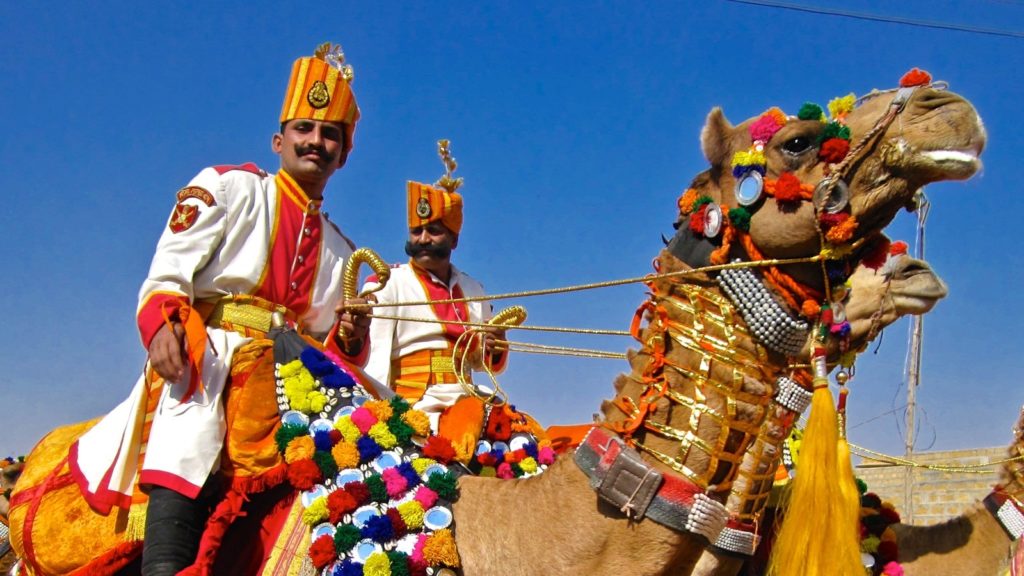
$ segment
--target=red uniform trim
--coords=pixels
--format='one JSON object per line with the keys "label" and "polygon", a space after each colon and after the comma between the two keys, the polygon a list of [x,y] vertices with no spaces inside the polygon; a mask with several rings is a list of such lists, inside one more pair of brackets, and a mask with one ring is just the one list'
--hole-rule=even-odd
{"label": "red uniform trim", "polygon": [[[82,495],[91,508],[102,514],[109,514],[110,510],[115,506],[126,509],[132,504],[130,495],[119,493],[107,488],[112,472],[111,467],[106,470],[100,482],[96,492],[90,492],[88,488],[88,481],[78,465],[79,458],[78,453],[78,440],[71,447],[69,451],[68,463],[70,472],[70,477],[77,484]],[[114,459],[116,463],[117,454]]]}
{"label": "red uniform trim", "polygon": [[168,472],[157,470],[143,470],[139,475],[138,485],[152,485],[159,486],[173,490],[185,496],[193,499],[197,498],[203,486],[193,484],[181,477]]}
{"label": "red uniform trim", "polygon": [[145,302],[141,305],[137,314],[137,322],[144,347],[147,351],[151,342],[157,331],[165,325],[167,319],[177,320],[179,311],[182,307],[188,304],[186,295],[167,292],[154,292],[147,296]]}
{"label": "red uniform trim", "polygon": [[263,176],[267,174],[254,163],[250,162],[239,165],[218,165],[213,167],[215,171],[222,175],[230,171],[239,170]]}
{"label": "red uniform trim", "polygon": [[[461,287],[458,283],[449,291],[449,287],[434,279],[430,273],[419,268],[415,264],[409,263],[424,290],[427,299],[431,301],[431,308],[435,316],[442,321],[469,322],[468,308],[466,302],[436,304],[432,301],[438,300],[459,299],[464,297]],[[444,323],[443,328],[445,336],[453,341],[466,332],[468,326]]]}

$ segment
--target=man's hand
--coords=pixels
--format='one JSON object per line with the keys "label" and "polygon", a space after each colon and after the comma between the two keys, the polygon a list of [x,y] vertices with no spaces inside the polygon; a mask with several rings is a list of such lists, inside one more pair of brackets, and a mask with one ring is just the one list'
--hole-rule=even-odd
{"label": "man's hand", "polygon": [[185,331],[181,323],[175,322],[170,326],[166,324],[159,329],[152,339],[148,350],[151,366],[164,380],[177,383],[183,378],[187,364],[183,342]]}
{"label": "man's hand", "polygon": [[483,350],[492,356],[502,353],[507,349],[507,345],[503,343],[506,339],[506,329],[498,326],[487,326],[481,328],[483,335]]}
{"label": "man's hand", "polygon": [[346,353],[353,356],[359,353],[367,336],[372,315],[372,308],[365,305],[376,300],[369,298],[353,298],[342,301],[335,309],[337,316],[339,329],[344,331],[346,335],[347,345]]}

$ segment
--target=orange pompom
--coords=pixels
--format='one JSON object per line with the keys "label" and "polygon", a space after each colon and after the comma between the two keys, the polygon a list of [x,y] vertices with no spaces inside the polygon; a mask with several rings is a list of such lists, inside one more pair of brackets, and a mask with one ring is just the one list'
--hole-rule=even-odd
{"label": "orange pompom", "polygon": [[689,214],[693,208],[693,204],[696,200],[698,196],[698,192],[694,189],[690,188],[685,191],[680,197],[677,202],[678,207],[681,214]]}
{"label": "orange pompom", "polygon": [[919,69],[915,67],[909,71],[900,79],[900,87],[909,87],[922,86],[931,83],[932,79],[931,75],[927,72]]}
{"label": "orange pompom", "polygon": [[889,247],[889,253],[892,255],[898,255],[907,254],[908,250],[908,244],[903,241],[896,241],[891,243]]}
{"label": "orange pompom", "polygon": [[821,310],[820,305],[812,300],[806,300],[802,303],[801,310],[801,315],[809,319],[813,319],[817,318]]}
{"label": "orange pompom", "polygon": [[826,239],[833,244],[839,244],[847,242],[852,238],[857,226],[857,221],[852,216],[843,220],[831,228],[826,233]]}

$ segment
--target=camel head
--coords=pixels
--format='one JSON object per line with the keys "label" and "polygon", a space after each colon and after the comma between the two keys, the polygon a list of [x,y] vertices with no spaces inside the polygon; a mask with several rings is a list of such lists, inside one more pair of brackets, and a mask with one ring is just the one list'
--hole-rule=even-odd
{"label": "camel head", "polygon": [[[794,117],[776,108],[733,127],[718,107],[709,114],[700,141],[711,168],[696,177],[690,187],[694,194],[680,199],[680,208],[698,234],[706,231],[703,220],[711,223],[705,236],[720,248],[717,260],[773,258],[788,259],[812,256],[829,245],[845,255],[845,261],[833,264],[850,270],[874,247],[876,236],[903,207],[913,208],[916,194],[923,185],[936,181],[968,178],[978,170],[986,136],[980,118],[968,101],[933,82],[926,73],[914,70],[901,81],[902,88],[873,93],[856,100],[852,94],[829,102],[828,114],[819,106],[806,103]],[[786,267],[797,280],[820,290],[825,283],[820,266]],[[720,208],[717,214],[700,214],[699,197],[707,197]],[[722,221],[721,231],[716,231],[716,219]],[[760,255],[749,254],[753,246]]]}
{"label": "camel head", "polygon": [[10,459],[5,459],[1,461],[3,465],[0,469],[0,516],[7,517],[9,504],[8,497],[9,491],[12,490],[24,467],[24,462],[17,462]]}
{"label": "camel head", "polygon": [[[1013,460],[1006,463],[1002,468],[1000,482],[1007,492],[1019,501],[1024,500],[1024,461],[1018,460]],[[1013,429],[1014,440],[1009,449],[1009,458],[1024,458],[1024,407],[1022,407],[1019,418]]]}
{"label": "camel head", "polygon": [[[859,265],[848,281],[851,286],[845,308],[846,317],[850,324],[849,349],[861,349],[877,336],[880,331],[906,315],[918,315],[928,313],[948,292],[946,285],[927,262],[912,257],[903,252],[890,255],[884,266],[877,270],[864,265]],[[810,353],[809,346],[804,351],[805,355]]]}

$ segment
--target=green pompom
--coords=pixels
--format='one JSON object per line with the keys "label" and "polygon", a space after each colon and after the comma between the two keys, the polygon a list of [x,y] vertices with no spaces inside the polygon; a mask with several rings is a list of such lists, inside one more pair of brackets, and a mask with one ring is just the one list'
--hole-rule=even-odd
{"label": "green pompom", "polygon": [[338,473],[338,467],[336,461],[331,453],[324,451],[319,450],[315,451],[312,459],[317,465],[325,478],[334,478]]}
{"label": "green pompom", "polygon": [[410,576],[409,565],[409,558],[407,554],[399,551],[390,551],[385,553],[389,559],[391,570],[391,576]]}
{"label": "green pompom", "polygon": [[823,130],[817,139],[818,145],[832,138],[837,138],[850,141],[851,137],[851,132],[849,127],[834,121],[830,121],[825,126]]}
{"label": "green pompom", "polygon": [[436,492],[440,498],[450,501],[454,501],[457,497],[458,493],[457,488],[457,481],[452,473],[447,471],[442,473],[435,473],[430,475],[427,482],[427,486]]}
{"label": "green pompom", "polygon": [[398,413],[397,410],[388,421],[387,425],[392,434],[396,437],[399,445],[404,446],[408,445],[415,432],[411,426],[404,422]]}
{"label": "green pompom", "polygon": [[303,436],[308,434],[308,427],[298,424],[282,424],[275,434],[275,441],[278,447],[279,452],[283,453],[286,449],[289,443],[295,438]]}
{"label": "green pompom", "polygon": [[859,493],[863,496],[867,491],[868,486],[865,481],[858,477],[855,479]]}
{"label": "green pompom", "polygon": [[389,496],[388,496],[385,484],[382,478],[379,474],[375,474],[365,479],[365,483],[369,491],[371,501],[378,503],[385,503],[389,501]]}
{"label": "green pompom", "polygon": [[509,467],[512,469],[513,473],[516,478],[522,477],[525,473],[519,463],[514,463]]}
{"label": "green pompom", "polygon": [[410,405],[405,399],[397,395],[391,398],[390,403],[394,415],[402,415],[410,409]]}
{"label": "green pompom", "polygon": [[737,229],[745,232],[749,231],[750,225],[751,215],[746,207],[737,207],[729,210],[728,215],[730,221]]}
{"label": "green pompom", "polygon": [[713,199],[706,195],[701,195],[693,202],[692,207],[692,212],[697,212],[702,205],[713,203]]}
{"label": "green pompom", "polygon": [[820,121],[824,116],[823,109],[818,105],[810,102],[806,102],[801,107],[797,115],[800,120],[816,120]]}
{"label": "green pompom", "polygon": [[348,524],[343,525],[339,524],[336,529],[334,536],[335,550],[340,554],[345,554],[349,552],[362,537],[359,528]]}

